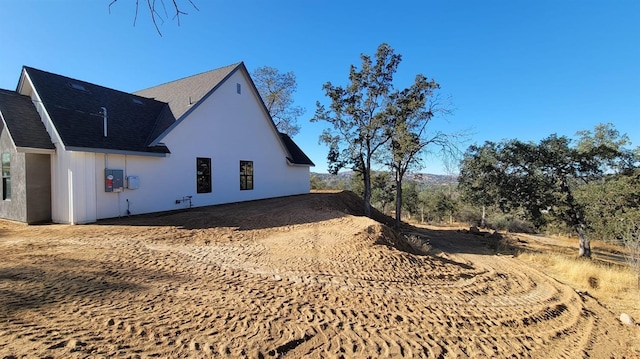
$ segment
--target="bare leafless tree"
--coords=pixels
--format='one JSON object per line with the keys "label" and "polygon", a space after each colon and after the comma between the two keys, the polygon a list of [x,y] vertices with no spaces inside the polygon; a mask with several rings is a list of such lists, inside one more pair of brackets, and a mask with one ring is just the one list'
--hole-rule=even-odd
{"label": "bare leafless tree", "polygon": [[[169,18],[169,14],[167,11],[167,7],[164,0],[142,0],[143,3],[146,2],[146,7],[148,8],[153,25],[160,36],[162,36],[158,23],[163,23],[165,18]],[[183,10],[185,8],[181,4],[187,3],[196,10],[200,11],[192,0],[185,0],[179,5],[180,0],[170,0],[174,12],[173,17],[177,22],[180,27],[180,16],[189,14]],[[140,4],[140,0],[135,0],[135,5],[134,26],[135,26],[138,16]],[[111,7],[120,0],[113,0],[108,4],[109,12],[111,12]]]}

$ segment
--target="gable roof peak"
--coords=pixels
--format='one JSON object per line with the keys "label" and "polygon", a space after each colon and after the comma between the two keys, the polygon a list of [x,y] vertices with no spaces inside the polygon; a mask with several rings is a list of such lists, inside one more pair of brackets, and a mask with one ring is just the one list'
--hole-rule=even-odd
{"label": "gable roof peak", "polygon": [[134,94],[164,102],[168,104],[170,116],[165,116],[159,119],[151,138],[153,138],[150,143],[153,145],[160,143],[163,136],[180,122],[182,118],[195,108],[210,94],[227,79],[239,69],[246,69],[243,62],[239,62],[234,64],[223,67],[169,82],[156,86],[135,92]]}

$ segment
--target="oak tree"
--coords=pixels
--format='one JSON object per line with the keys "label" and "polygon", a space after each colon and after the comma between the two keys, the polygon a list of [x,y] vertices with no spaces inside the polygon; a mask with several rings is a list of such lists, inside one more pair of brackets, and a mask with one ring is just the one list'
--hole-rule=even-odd
{"label": "oak tree", "polygon": [[371,216],[371,171],[375,158],[391,138],[388,129],[389,119],[387,115],[390,95],[393,89],[393,76],[402,58],[387,44],[383,43],[379,46],[375,55],[375,61],[368,55],[363,54],[360,56],[362,63],[360,69],[351,64],[349,75],[350,83],[346,86],[336,86],[329,82],[323,84],[323,90],[331,102],[328,108],[317,101],[315,114],[311,121],[316,122],[324,121],[332,126],[324,130],[319,140],[329,146],[328,160],[329,164],[329,172],[336,174],[340,169],[348,167],[362,175],[364,190],[363,196],[365,216]]}
{"label": "oak tree", "polygon": [[518,208],[524,210],[537,226],[543,225],[549,216],[562,221],[576,232],[579,238],[579,256],[591,257],[591,249],[588,235],[589,223],[586,217],[586,204],[576,197],[576,190],[578,186],[601,180],[610,171],[627,170],[626,165],[615,166],[611,164],[624,164],[623,158],[625,153],[620,146],[612,145],[612,141],[593,141],[588,146],[585,141],[593,138],[584,134],[579,146],[572,146],[570,138],[554,135],[541,140],[538,144],[516,140],[503,141],[498,144],[488,142],[481,146],[471,146],[464,155],[459,181],[460,188],[467,198],[476,198],[479,204],[495,203],[504,211]]}
{"label": "oak tree", "polygon": [[423,74],[418,74],[411,86],[403,90],[392,93],[390,97],[390,103],[388,107],[388,124],[387,129],[390,139],[385,163],[391,170],[395,178],[396,197],[395,218],[396,226],[400,226],[403,205],[402,184],[405,175],[413,169],[419,168],[422,164],[423,156],[428,148],[435,146],[443,154],[455,157],[458,152],[457,143],[465,133],[446,133],[442,131],[431,131],[428,126],[436,114],[443,115],[447,114],[451,111],[441,104],[440,98],[435,91],[441,86],[432,79],[428,80]]}
{"label": "oak tree", "polygon": [[293,93],[297,90],[296,75],[292,72],[280,73],[277,69],[268,66],[264,66],[256,69],[252,74],[252,78],[261,96],[266,107],[280,132],[284,132],[290,136],[294,136],[299,132],[300,128],[297,122],[297,118],[303,115],[305,111],[303,107],[294,106]]}

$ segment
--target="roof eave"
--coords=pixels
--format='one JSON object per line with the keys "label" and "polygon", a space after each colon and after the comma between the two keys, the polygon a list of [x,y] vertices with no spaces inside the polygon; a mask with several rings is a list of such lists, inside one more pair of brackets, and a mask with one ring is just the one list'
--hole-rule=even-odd
{"label": "roof eave", "polygon": [[[32,91],[30,95],[33,103],[38,103],[41,105],[44,115],[38,111],[41,120],[45,126],[46,129],[50,129],[52,133],[47,132],[49,135],[53,143],[57,143],[61,148],[62,150],[66,150],[66,145],[52,120],[48,110],[38,92],[27,70],[27,66],[23,66],[22,75],[19,80],[17,88],[17,92],[22,94],[25,83],[26,80]],[[36,108],[37,111],[37,105]]]}
{"label": "roof eave", "polygon": [[23,153],[44,154],[51,154],[56,152],[56,150],[54,149],[34,148],[32,147],[16,147],[16,151],[19,152]]}
{"label": "roof eave", "polygon": [[308,164],[306,163],[299,163],[293,162],[290,158],[286,158],[287,162],[287,163],[289,166],[300,167],[315,167],[315,164],[312,162]]}
{"label": "roof eave", "polygon": [[6,122],[4,116],[0,110],[0,121],[2,122],[3,128],[7,129],[7,131],[6,132],[13,148],[16,149],[17,147],[11,133],[8,129],[7,123]]}
{"label": "roof eave", "polygon": [[111,154],[128,155],[142,156],[157,157],[170,157],[170,152],[166,153],[160,152],[155,152],[133,151],[128,150],[108,149],[97,148],[79,147],[67,146],[65,150],[70,151],[84,152],[97,153]]}

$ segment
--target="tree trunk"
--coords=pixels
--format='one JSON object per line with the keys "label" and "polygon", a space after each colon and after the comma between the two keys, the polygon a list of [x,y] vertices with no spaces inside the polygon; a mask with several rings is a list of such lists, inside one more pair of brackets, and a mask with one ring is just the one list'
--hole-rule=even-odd
{"label": "tree trunk", "polygon": [[370,203],[371,197],[370,182],[366,181],[368,180],[368,176],[369,175],[365,174],[365,186],[363,199],[364,201],[364,215],[367,217],[371,217],[371,205]]}
{"label": "tree trunk", "polygon": [[579,240],[579,255],[580,257],[591,258],[591,253],[590,242],[586,235],[584,231],[581,227],[578,227],[577,229]]}
{"label": "tree trunk", "polygon": [[402,191],[401,180],[400,182],[396,180],[396,191],[395,212],[395,222],[396,228],[399,228],[401,223],[402,199]]}
{"label": "tree trunk", "polygon": [[480,226],[480,228],[486,228],[486,208],[483,204],[482,209],[482,216]]}
{"label": "tree trunk", "polygon": [[364,215],[367,217],[371,217],[371,174],[370,163],[368,160],[365,169],[363,172],[364,188],[363,201],[364,199]]}

